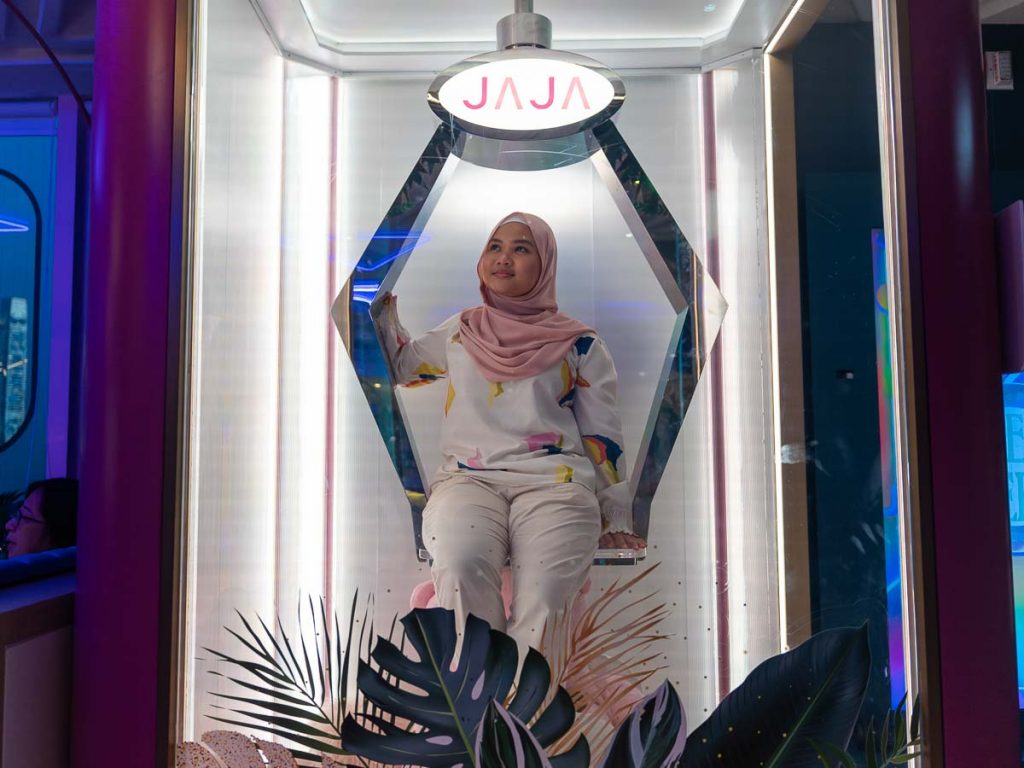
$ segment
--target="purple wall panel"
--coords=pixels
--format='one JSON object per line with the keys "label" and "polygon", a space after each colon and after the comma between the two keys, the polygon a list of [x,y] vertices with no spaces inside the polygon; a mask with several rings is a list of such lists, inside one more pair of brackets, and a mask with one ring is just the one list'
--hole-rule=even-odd
{"label": "purple wall panel", "polygon": [[76,229],[76,214],[80,206],[78,185],[83,133],[79,108],[73,97],[66,95],[58,99],[57,167],[56,176],[54,244],[51,300],[50,366],[48,392],[46,477],[63,477],[68,475],[69,392],[72,336],[73,282],[76,245],[79,241]]}
{"label": "purple wall panel", "polygon": [[170,246],[179,240],[171,233],[175,2],[168,0],[98,0],[97,7],[92,159],[90,260],[86,280],[84,378],[80,467],[81,489],[73,715],[74,766],[154,766],[158,737],[158,665],[161,528]]}
{"label": "purple wall panel", "polygon": [[935,561],[945,764],[949,766],[1014,766],[1019,762],[1014,636],[1000,371],[1001,349],[985,123],[984,76],[977,0],[908,0],[911,88],[916,134],[910,142],[917,197],[916,219],[910,223],[917,231],[926,377]]}

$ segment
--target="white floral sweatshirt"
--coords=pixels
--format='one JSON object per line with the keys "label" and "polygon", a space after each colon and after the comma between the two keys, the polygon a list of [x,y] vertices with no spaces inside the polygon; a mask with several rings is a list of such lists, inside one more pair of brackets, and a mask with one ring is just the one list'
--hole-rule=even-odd
{"label": "white floral sweatshirt", "polygon": [[576,481],[597,493],[605,530],[632,532],[631,494],[627,484],[621,425],[616,402],[617,376],[608,347],[593,333],[580,336],[561,363],[533,377],[505,382],[490,382],[481,375],[459,338],[459,314],[418,338],[412,339],[398,320],[393,303],[377,318],[398,385],[413,387],[447,379],[441,438],[442,463],[434,482],[467,472],[497,484],[546,484]]}

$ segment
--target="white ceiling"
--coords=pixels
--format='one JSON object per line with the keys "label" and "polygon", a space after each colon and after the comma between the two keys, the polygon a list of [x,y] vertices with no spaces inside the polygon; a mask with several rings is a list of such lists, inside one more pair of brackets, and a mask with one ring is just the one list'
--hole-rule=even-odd
{"label": "white ceiling", "polygon": [[[514,0],[435,0],[429,3],[410,0],[253,0],[282,51],[294,58],[343,72],[439,71],[468,56],[496,49],[496,22],[514,10]],[[535,0],[534,10],[552,21],[554,47],[594,56],[612,68],[628,69],[696,67],[742,51],[761,47],[792,5],[793,0],[638,0],[631,3],[611,0]]]}
{"label": "white ceiling", "polygon": [[[496,21],[513,11],[514,0],[328,0],[251,0],[263,16],[266,27],[285,56],[343,73],[380,72],[437,72],[468,56],[494,50]],[[614,69],[629,70],[652,68],[700,68],[742,52],[764,46],[795,0],[551,0],[534,0],[534,10],[552,19],[554,47],[592,56]],[[871,22],[871,0],[831,0],[820,16],[821,23]],[[983,23],[1024,23],[1024,0],[978,0]]]}
{"label": "white ceiling", "polygon": [[[483,42],[493,47],[496,23],[502,17],[513,12],[514,3],[510,0],[478,0],[455,2],[448,0],[426,3],[421,0],[393,0],[389,2],[368,2],[364,0],[299,0],[322,41],[338,45],[393,43]],[[667,38],[702,40],[726,34],[745,0],[648,0],[627,4],[605,0],[583,3],[578,0],[536,0],[534,11],[551,19],[556,40],[562,43],[597,40],[663,40]]]}

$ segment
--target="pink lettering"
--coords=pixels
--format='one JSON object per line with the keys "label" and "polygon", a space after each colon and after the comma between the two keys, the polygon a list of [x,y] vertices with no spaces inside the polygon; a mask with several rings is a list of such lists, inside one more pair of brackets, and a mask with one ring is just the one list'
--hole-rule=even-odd
{"label": "pink lettering", "polygon": [[563,103],[562,108],[564,110],[569,108],[570,100],[574,91],[578,93],[584,109],[590,110],[590,106],[583,88],[579,77],[577,76],[572,78]]}
{"label": "pink lettering", "polygon": [[516,109],[520,110],[523,108],[514,82],[511,77],[506,77],[500,89],[497,101],[495,105],[495,110],[501,109],[505,95],[508,91],[514,100]]}
{"label": "pink lettering", "polygon": [[553,76],[548,78],[548,99],[546,103],[541,104],[531,98],[530,103],[534,108],[542,110],[546,109],[552,106],[554,99],[554,82],[555,78]]}
{"label": "pink lettering", "polygon": [[468,108],[474,110],[482,108],[487,102],[488,78],[485,76],[481,78],[482,86],[482,92],[480,101],[476,104],[472,104],[467,100],[463,100],[463,104]]}

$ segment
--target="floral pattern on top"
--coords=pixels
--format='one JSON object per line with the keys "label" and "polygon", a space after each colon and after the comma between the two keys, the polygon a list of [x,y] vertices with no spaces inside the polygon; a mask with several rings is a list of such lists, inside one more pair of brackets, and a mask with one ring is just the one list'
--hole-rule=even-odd
{"label": "floral pattern on top", "polygon": [[415,378],[405,384],[405,386],[414,387],[432,383],[446,376],[448,372],[444,369],[433,366],[428,363],[421,363],[414,371]]}
{"label": "floral pattern on top", "polygon": [[564,438],[562,434],[551,432],[529,436],[526,439],[527,450],[531,452],[539,451],[543,450],[549,455],[561,454]]}
{"label": "floral pattern on top", "polygon": [[588,455],[592,462],[604,475],[611,486],[621,481],[617,467],[619,461],[623,453],[621,446],[613,440],[603,435],[584,435],[583,440]]}
{"label": "floral pattern on top", "polygon": [[488,469],[481,464],[481,450],[478,448],[473,456],[469,457],[463,462],[459,462],[458,465],[460,469],[476,470],[483,470]]}
{"label": "floral pattern on top", "polygon": [[588,354],[595,340],[595,336],[585,335],[579,337],[574,344],[574,350],[579,357],[583,357]]}
{"label": "floral pattern on top", "polygon": [[561,407],[567,407],[573,404],[575,393],[575,377],[572,367],[567,360],[563,360],[561,366],[560,372],[562,384],[562,388],[558,397],[558,405]]}
{"label": "floral pattern on top", "polygon": [[[491,383],[481,373],[459,340],[459,314],[419,337],[410,337],[399,321],[392,302],[377,319],[396,384],[403,386],[419,386],[447,377],[447,393],[441,403],[443,414],[438,448],[442,461],[434,482],[467,471],[487,483],[510,485],[543,485],[571,482],[590,488],[597,495],[606,531],[632,531],[632,492],[628,485],[617,397],[617,375],[608,347],[600,337],[589,333],[577,339],[561,362],[533,377]],[[398,338],[410,339],[399,345]]]}
{"label": "floral pattern on top", "polygon": [[447,417],[450,411],[455,398],[456,393],[453,384],[449,380],[444,409],[444,415]]}

